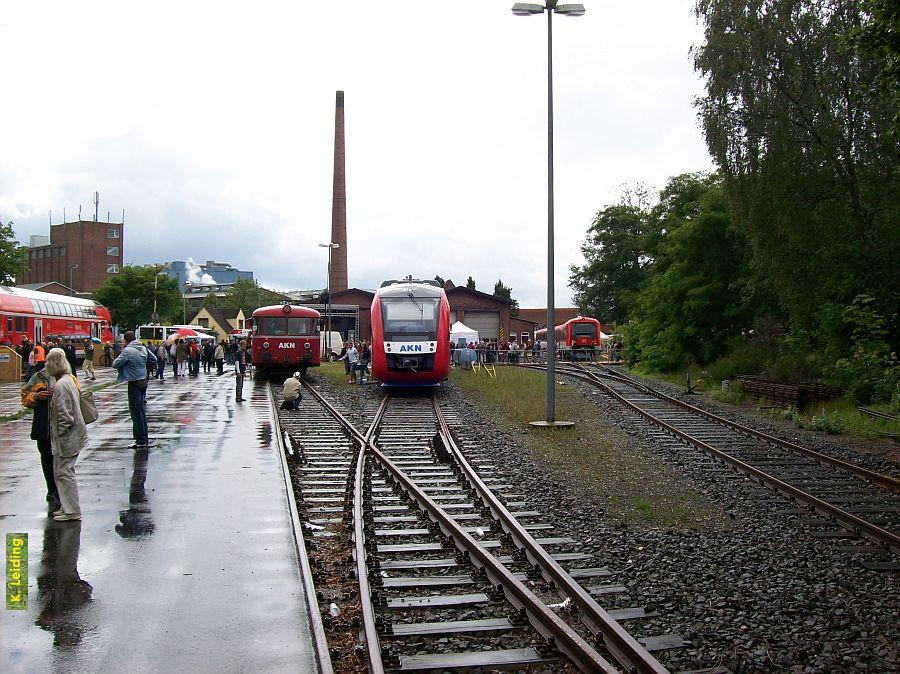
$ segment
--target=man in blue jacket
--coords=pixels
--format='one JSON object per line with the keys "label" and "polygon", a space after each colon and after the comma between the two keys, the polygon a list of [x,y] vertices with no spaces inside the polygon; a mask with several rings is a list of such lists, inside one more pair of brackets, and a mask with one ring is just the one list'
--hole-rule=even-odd
{"label": "man in blue jacket", "polygon": [[146,414],[146,391],[148,383],[148,367],[158,364],[156,356],[137,340],[133,331],[127,331],[125,335],[126,346],[112,363],[112,368],[119,370],[117,382],[127,381],[128,385],[128,394],[129,408],[133,426],[133,436],[135,441],[131,448],[145,448],[149,446],[149,435]]}

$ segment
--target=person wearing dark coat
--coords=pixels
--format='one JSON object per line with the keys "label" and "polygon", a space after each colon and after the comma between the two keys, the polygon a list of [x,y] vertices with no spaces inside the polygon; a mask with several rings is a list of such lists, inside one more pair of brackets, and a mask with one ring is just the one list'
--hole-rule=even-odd
{"label": "person wearing dark coat", "polygon": [[66,359],[71,367],[73,376],[75,376],[77,369],[76,365],[77,361],[76,351],[75,347],[70,340],[65,340],[63,347],[66,357]]}
{"label": "person wearing dark coat", "polygon": [[36,441],[41,461],[42,470],[47,488],[46,498],[52,512],[60,507],[59,495],[55,480],[53,469],[53,456],[50,435],[50,407],[49,402],[57,380],[42,370],[33,374],[29,380],[22,388],[20,393],[23,406],[33,409],[32,427],[30,437]]}

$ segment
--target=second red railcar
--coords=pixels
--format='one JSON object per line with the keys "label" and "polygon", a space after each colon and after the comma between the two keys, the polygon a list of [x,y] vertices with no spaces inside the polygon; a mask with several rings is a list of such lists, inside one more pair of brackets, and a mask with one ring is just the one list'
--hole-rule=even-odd
{"label": "second red railcar", "polygon": [[309,352],[308,366],[318,366],[320,362],[320,348],[319,343],[320,315],[318,311],[297,305],[284,304],[258,308],[252,313],[251,356],[253,365],[263,373],[274,371],[293,371],[298,369],[304,356]]}
{"label": "second red railcar", "polygon": [[[600,322],[594,318],[578,316],[556,327],[554,332],[557,348],[561,350],[570,349],[599,349],[602,345],[602,332]],[[547,332],[545,328],[535,332],[535,339],[543,341],[547,339]]]}

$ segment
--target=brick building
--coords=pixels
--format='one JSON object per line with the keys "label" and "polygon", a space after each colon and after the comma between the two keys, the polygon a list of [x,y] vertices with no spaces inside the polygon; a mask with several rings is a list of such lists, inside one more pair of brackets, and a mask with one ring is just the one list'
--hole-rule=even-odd
{"label": "brick building", "polygon": [[124,225],[120,223],[99,222],[79,220],[50,226],[49,243],[27,247],[27,269],[17,281],[23,284],[48,283],[55,282],[72,288],[80,293],[93,292],[109,277],[119,272],[123,265]]}

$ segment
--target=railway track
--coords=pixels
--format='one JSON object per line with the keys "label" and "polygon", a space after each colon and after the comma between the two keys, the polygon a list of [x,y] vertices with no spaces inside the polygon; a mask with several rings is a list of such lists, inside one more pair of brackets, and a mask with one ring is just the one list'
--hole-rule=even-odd
{"label": "railway track", "polygon": [[542,671],[667,672],[650,652],[683,645],[677,634],[634,639],[618,622],[652,615],[639,606],[605,612],[596,598],[627,590],[607,582],[612,574],[578,549],[576,540],[552,535],[552,525],[540,523],[540,513],[529,510],[514,486],[501,483],[477,447],[460,446],[455,415],[444,412],[434,396],[372,399],[351,415],[308,387],[299,411],[281,413],[278,434],[282,440],[296,498],[297,524],[314,598],[327,648],[319,655],[338,671],[422,671],[504,669]]}
{"label": "railway track", "polygon": [[[655,427],[655,439],[662,444],[677,444],[686,460],[697,461],[706,469],[726,478],[745,476],[783,495],[796,506],[781,510],[781,514],[804,517],[813,537],[843,539],[863,538],[876,545],[844,545],[848,552],[889,552],[896,556],[900,551],[900,480],[775,437],[711,413],[655,390],[635,379],[607,367],[560,364],[556,373],[575,378],[598,388]],[[867,568],[877,570],[898,569],[897,561],[876,559],[860,562]],[[684,445],[693,449],[695,454],[684,455]]]}

